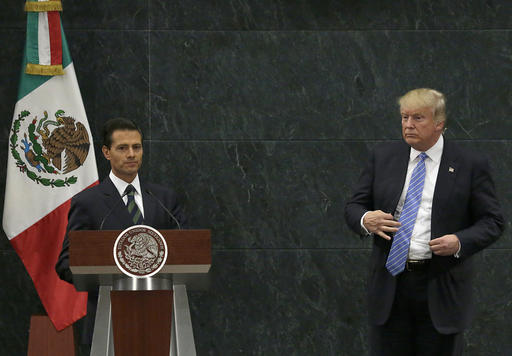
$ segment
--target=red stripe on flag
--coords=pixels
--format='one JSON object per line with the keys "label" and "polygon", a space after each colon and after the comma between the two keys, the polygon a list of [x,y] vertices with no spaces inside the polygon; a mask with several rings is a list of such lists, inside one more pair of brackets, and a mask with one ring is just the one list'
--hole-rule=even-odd
{"label": "red stripe on flag", "polygon": [[[60,331],[86,315],[87,292],[77,292],[74,286],[60,279],[55,270],[55,266],[62,247],[67,225],[67,218],[71,200],[68,200],[50,213],[11,240],[12,245],[20,257],[33,281],[42,303],[46,310],[56,329]],[[98,184],[97,180],[91,186]]]}
{"label": "red stripe on flag", "polygon": [[59,11],[51,11],[47,13],[48,15],[49,33],[50,41],[51,61],[51,65],[55,65],[62,64],[62,40],[61,36],[60,15]]}

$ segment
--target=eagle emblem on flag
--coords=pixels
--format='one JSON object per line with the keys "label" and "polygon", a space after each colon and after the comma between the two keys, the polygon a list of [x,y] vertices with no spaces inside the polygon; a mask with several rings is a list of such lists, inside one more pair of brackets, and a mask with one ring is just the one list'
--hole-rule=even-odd
{"label": "eagle emblem on flag", "polygon": [[39,120],[36,115],[30,120],[30,112],[23,109],[14,122],[10,139],[11,153],[15,159],[16,165],[22,173],[26,174],[29,179],[45,186],[62,187],[76,183],[77,178],[73,176],[53,179],[51,175],[66,175],[83,165],[88,155],[90,147],[90,141],[88,132],[85,126],[74,118],[68,115],[62,110],[57,110],[54,115],[56,120],[49,119],[47,111],[43,111],[43,117]]}

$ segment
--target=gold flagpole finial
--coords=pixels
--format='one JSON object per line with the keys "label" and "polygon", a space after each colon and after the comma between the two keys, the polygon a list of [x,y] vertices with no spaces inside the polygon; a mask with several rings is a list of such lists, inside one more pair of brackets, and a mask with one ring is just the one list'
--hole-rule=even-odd
{"label": "gold flagpole finial", "polygon": [[62,4],[60,0],[50,0],[48,1],[27,1],[25,4],[25,8],[24,8],[26,12],[39,12],[58,11],[62,11]]}

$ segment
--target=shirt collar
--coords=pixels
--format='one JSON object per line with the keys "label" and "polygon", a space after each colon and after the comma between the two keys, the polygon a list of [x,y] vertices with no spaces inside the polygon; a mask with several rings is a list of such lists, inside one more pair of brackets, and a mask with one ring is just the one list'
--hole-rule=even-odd
{"label": "shirt collar", "polygon": [[131,183],[126,182],[123,180],[114,175],[112,171],[110,171],[109,177],[121,196],[123,196],[127,186],[130,184],[136,189],[135,195],[139,195],[141,194],[140,181],[137,173],[137,175]]}
{"label": "shirt collar", "polygon": [[[431,160],[437,163],[439,163],[441,159],[442,153],[443,152],[444,140],[443,135],[440,135],[439,139],[437,141],[431,148],[426,151],[425,152]],[[412,147],[411,146],[410,155],[410,161],[414,161],[422,152],[417,150]]]}

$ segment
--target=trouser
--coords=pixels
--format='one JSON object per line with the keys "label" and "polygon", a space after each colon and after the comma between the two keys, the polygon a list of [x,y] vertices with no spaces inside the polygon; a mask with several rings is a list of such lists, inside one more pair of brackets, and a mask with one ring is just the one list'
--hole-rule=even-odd
{"label": "trouser", "polygon": [[427,284],[428,274],[427,269],[416,271],[404,271],[398,276],[394,303],[388,320],[383,326],[370,326],[370,355],[375,356],[456,356],[462,355],[463,345],[463,334],[441,334],[435,328],[430,317],[428,302]]}

